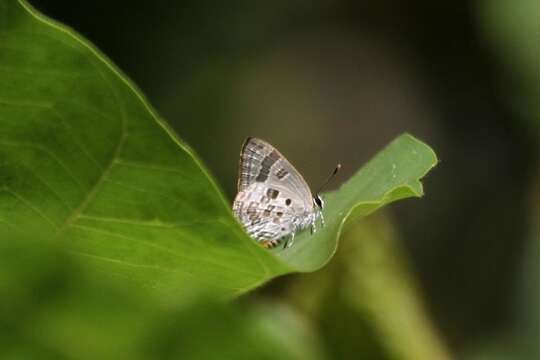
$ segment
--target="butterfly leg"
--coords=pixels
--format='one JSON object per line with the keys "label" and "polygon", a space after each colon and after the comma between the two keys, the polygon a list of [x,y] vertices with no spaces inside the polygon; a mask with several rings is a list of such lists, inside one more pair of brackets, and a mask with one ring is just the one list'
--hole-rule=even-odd
{"label": "butterfly leg", "polygon": [[323,212],[320,213],[321,227],[325,227],[325,223],[323,214],[321,213]]}

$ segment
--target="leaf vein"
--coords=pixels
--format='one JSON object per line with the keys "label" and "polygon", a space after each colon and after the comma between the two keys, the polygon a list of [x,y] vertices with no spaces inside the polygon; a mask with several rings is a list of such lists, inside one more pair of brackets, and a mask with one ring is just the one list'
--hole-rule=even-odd
{"label": "leaf vein", "polygon": [[43,211],[42,211],[36,206],[19,194],[13,190],[6,186],[4,186],[3,189],[5,192],[9,193],[34,212],[36,213],[56,229],[58,228],[58,225],[48,217],[47,217]]}
{"label": "leaf vein", "polygon": [[125,235],[106,230],[93,227],[85,226],[77,224],[73,225],[73,227],[81,229],[87,231],[98,233],[110,236],[119,238],[133,242],[139,243],[149,247],[157,249],[175,256],[180,259],[184,259],[190,261],[206,264],[218,268],[224,269],[230,272],[235,272],[239,274],[252,276],[253,273],[240,270],[239,268],[229,267],[225,266],[222,264],[206,260],[206,259],[198,257],[190,257],[171,250],[171,249],[140,239],[132,237],[125,236]]}
{"label": "leaf vein", "polygon": [[52,151],[46,148],[45,146],[37,144],[31,144],[1,140],[0,141],[0,145],[10,147],[24,147],[37,150],[42,152],[48,156],[52,159],[59,165],[60,165],[69,176],[81,189],[84,188],[83,184],[79,180],[64,162]]}
{"label": "leaf vein", "polygon": [[79,215],[83,213],[87,206],[96,196],[101,185],[110,174],[115,164],[115,160],[119,155],[124,144],[127,139],[127,122],[128,122],[122,102],[119,99],[114,88],[110,83],[99,67],[91,61],[91,62],[95,67],[97,71],[101,76],[104,82],[109,88],[120,110],[122,129],[118,143],[113,153],[109,163],[95,183],[80,204],[69,217],[67,217],[57,233],[57,237],[60,237],[76,220]]}
{"label": "leaf vein", "polygon": [[85,219],[104,222],[121,223],[119,224],[137,225],[149,227],[170,228],[177,228],[201,225],[219,222],[219,220],[197,221],[186,223],[171,223],[163,222],[159,220],[155,220],[147,221],[138,219],[120,218],[109,217],[101,216],[97,216],[85,214],[82,214],[78,217],[81,219]]}
{"label": "leaf vein", "polygon": [[123,166],[142,169],[147,170],[153,170],[157,171],[175,173],[180,174],[184,176],[186,175],[186,173],[175,168],[158,165],[155,165],[146,163],[130,161],[125,160],[118,158],[120,159],[116,159],[116,164]]}

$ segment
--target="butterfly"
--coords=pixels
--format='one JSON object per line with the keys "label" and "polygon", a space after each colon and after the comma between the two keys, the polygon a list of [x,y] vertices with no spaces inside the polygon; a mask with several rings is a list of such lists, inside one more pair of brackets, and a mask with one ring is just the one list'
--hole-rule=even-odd
{"label": "butterfly", "polygon": [[[287,159],[270,144],[258,138],[251,137],[246,139],[241,149],[238,184],[238,191],[233,204],[233,212],[248,234],[266,248],[272,248],[284,242],[284,248],[292,246],[295,234],[303,229],[310,228],[312,234],[316,232],[318,220],[324,227],[324,219],[322,211],[324,207],[324,202],[317,192],[313,195],[308,185],[301,175]],[[339,163],[335,170],[325,182],[323,186],[336,174],[340,167]]]}

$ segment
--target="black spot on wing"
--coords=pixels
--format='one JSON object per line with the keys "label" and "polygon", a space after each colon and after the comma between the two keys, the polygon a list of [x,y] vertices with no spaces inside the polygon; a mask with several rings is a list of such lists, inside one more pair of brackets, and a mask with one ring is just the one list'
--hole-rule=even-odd
{"label": "black spot on wing", "polygon": [[272,199],[276,199],[278,197],[279,193],[279,191],[271,188],[270,187],[267,191],[267,196]]}

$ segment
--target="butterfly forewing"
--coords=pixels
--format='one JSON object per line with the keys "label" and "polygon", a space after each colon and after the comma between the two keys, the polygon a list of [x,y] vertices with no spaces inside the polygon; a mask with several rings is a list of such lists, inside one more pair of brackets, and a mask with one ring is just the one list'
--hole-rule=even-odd
{"label": "butterfly forewing", "polygon": [[289,163],[285,157],[270,144],[260,139],[251,137],[246,140],[242,148],[240,156],[240,161],[238,187],[239,192],[245,189],[254,183],[263,183],[269,186],[282,186],[296,193],[298,197],[304,201],[306,206],[312,206],[312,196],[308,185],[298,171]]}

